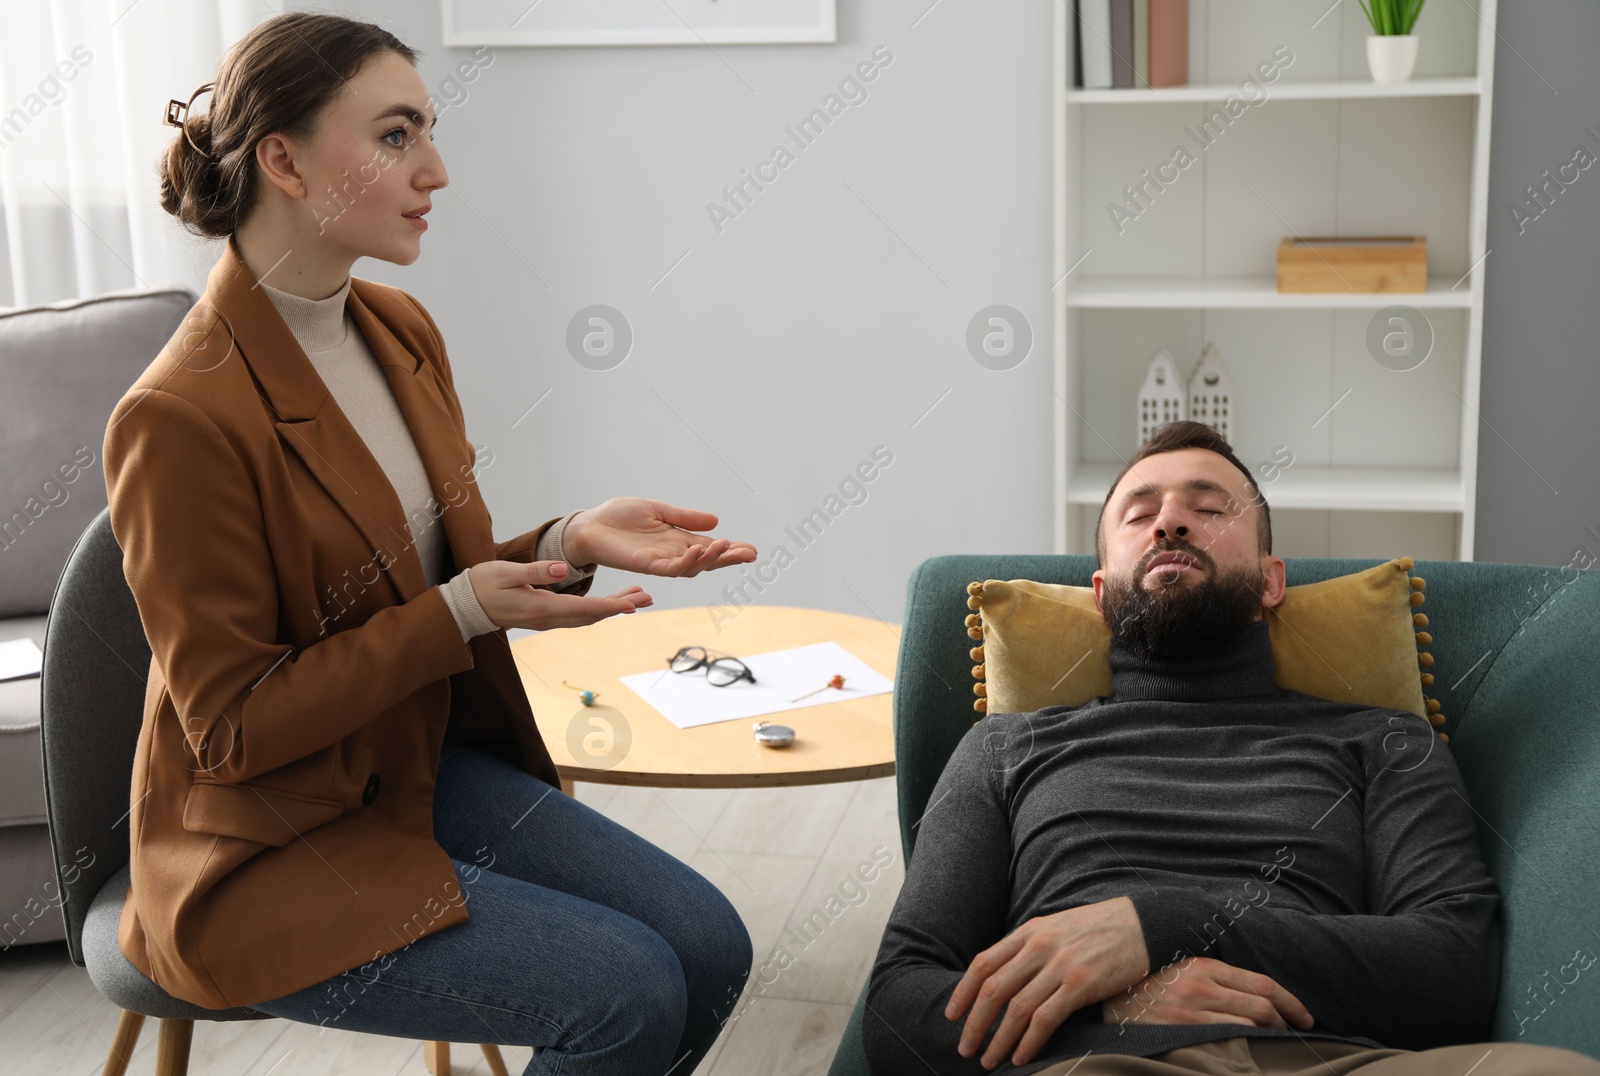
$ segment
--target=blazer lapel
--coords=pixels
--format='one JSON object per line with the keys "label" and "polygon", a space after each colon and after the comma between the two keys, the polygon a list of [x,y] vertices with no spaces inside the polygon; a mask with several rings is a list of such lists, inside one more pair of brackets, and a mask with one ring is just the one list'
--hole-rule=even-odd
{"label": "blazer lapel", "polygon": [[[375,551],[386,550],[394,556],[386,571],[404,602],[427,590],[426,576],[407,527],[404,510],[386,474],[337,403],[229,237],[226,250],[208,277],[207,295],[232,334],[233,343],[252,372],[276,418],[277,434],[337,503]],[[468,445],[460,438],[431,367],[409,351],[359,296],[359,282],[353,282],[346,305],[380,364],[415,443],[437,503],[448,506],[451,499],[440,493],[461,488],[460,468],[473,462]],[[471,510],[485,511],[474,499],[445,510],[440,517],[455,565],[463,565],[482,560]]]}
{"label": "blazer lapel", "polygon": [[348,305],[355,321],[379,361],[414,440],[438,508],[451,560],[455,570],[493,557],[492,524],[474,482],[466,481],[475,461],[471,446],[457,430],[455,417],[445,399],[445,391],[433,367],[404,345],[362,296],[367,282],[356,280],[352,285]]}

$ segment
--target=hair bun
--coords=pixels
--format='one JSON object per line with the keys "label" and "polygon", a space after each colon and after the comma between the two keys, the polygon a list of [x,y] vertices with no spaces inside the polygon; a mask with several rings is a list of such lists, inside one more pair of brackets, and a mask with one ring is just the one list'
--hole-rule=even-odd
{"label": "hair bun", "polygon": [[200,114],[186,117],[181,133],[187,133],[191,149],[197,149],[203,154],[211,154],[211,122],[209,110]]}
{"label": "hair bun", "polygon": [[201,114],[186,119],[183,128],[175,132],[158,164],[160,200],[163,210],[182,221],[203,222],[206,217],[205,207],[214,201],[220,180],[216,159],[205,156],[211,151],[211,128],[209,115]]}

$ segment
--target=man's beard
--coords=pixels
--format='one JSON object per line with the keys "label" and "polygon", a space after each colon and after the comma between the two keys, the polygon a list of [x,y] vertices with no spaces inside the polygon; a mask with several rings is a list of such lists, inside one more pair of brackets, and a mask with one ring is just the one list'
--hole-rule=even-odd
{"label": "man's beard", "polygon": [[[1237,640],[1260,612],[1264,578],[1258,564],[1220,571],[1210,555],[1186,542],[1162,539],[1127,575],[1106,577],[1102,593],[1103,612],[1114,642],[1154,660],[1186,660],[1207,657]],[[1207,573],[1198,584],[1185,584],[1180,575],[1167,584],[1158,569],[1152,590],[1143,586],[1147,564],[1164,551],[1188,554]]]}

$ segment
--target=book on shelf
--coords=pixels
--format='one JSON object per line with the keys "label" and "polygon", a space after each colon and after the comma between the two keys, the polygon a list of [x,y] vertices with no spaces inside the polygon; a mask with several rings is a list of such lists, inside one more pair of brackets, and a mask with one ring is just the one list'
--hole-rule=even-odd
{"label": "book on shelf", "polygon": [[1074,87],[1082,87],[1084,83],[1083,60],[1083,35],[1080,28],[1080,11],[1082,0],[1072,0],[1070,12],[1070,18],[1075,29],[1073,36],[1072,70],[1070,74],[1070,85]]}
{"label": "book on shelf", "polygon": [[1109,89],[1112,85],[1111,48],[1111,0],[1079,0],[1079,20],[1078,32],[1082,47],[1083,67],[1082,86],[1093,89]]}
{"label": "book on shelf", "polygon": [[1074,56],[1074,86],[1087,89],[1144,88],[1185,85],[1188,81],[1188,0],[1075,0],[1073,10],[1076,20]]}
{"label": "book on shelf", "polygon": [[1134,88],[1133,41],[1133,0],[1111,0],[1111,41],[1112,89]]}
{"label": "book on shelf", "polygon": [[1132,0],[1133,40],[1131,59],[1133,67],[1132,85],[1136,88],[1146,88],[1150,87],[1149,45],[1150,15],[1151,8],[1150,0]]}
{"label": "book on shelf", "polygon": [[1188,81],[1189,30],[1188,25],[1188,0],[1149,0],[1150,7],[1149,54],[1149,87],[1164,87],[1186,85]]}

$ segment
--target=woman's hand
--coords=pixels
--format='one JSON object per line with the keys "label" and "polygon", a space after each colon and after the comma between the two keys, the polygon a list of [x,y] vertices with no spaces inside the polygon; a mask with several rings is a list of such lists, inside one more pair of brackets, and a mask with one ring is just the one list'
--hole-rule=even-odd
{"label": "woman's hand", "polygon": [[506,561],[488,561],[470,566],[468,578],[484,613],[500,627],[539,630],[587,625],[614,615],[628,613],[653,604],[653,598],[635,585],[608,597],[579,596],[537,588],[564,581],[569,575],[568,565],[561,561],[540,561],[529,563]]}
{"label": "woman's hand", "polygon": [[1227,1023],[1287,1029],[1290,1021],[1301,1030],[1310,1029],[1314,1020],[1303,1004],[1272,978],[1207,957],[1190,957],[1145,977],[1123,994],[1104,1000],[1102,1018],[1105,1023],[1151,1023],[1170,1024]]}
{"label": "woman's hand", "polygon": [[650,498],[611,498],[594,508],[580,511],[570,519],[562,535],[563,553],[570,562],[583,565],[594,564],[644,574],[689,578],[703,571],[754,561],[757,554],[753,545],[692,533],[717,526],[717,518],[713,513],[677,507]]}

